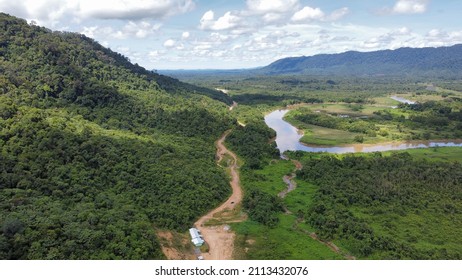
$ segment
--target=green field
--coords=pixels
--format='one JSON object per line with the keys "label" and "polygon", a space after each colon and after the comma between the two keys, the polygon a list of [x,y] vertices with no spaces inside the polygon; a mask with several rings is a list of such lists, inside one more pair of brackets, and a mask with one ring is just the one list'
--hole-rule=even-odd
{"label": "green field", "polygon": [[[457,139],[462,137],[462,120],[460,116],[461,106],[460,102],[448,101],[419,103],[415,105],[401,105],[397,108],[393,108],[386,102],[393,99],[386,97],[375,98],[375,103],[371,105],[367,104],[345,104],[341,103],[335,104],[306,104],[293,106],[291,111],[287,113],[284,119],[296,127],[303,131],[304,135],[300,141],[307,144],[320,145],[340,145],[360,143],[375,144],[375,143],[438,139]],[[384,104],[377,103],[382,101]]]}
{"label": "green field", "polygon": [[296,223],[296,217],[292,215],[287,215],[281,214],[279,217],[280,221],[276,228],[269,228],[258,223],[250,221],[244,222],[234,226],[237,236],[235,244],[237,250],[241,252],[237,259],[280,260],[322,260],[343,259],[343,257],[333,252],[323,244],[312,239],[309,235],[294,227]]}
{"label": "green field", "polygon": [[308,108],[313,111],[318,111],[319,113],[334,114],[347,114],[354,117],[367,116],[372,116],[374,112],[379,110],[388,109],[399,104],[400,103],[388,97],[378,97],[373,99],[375,104],[336,103],[309,104],[302,104],[298,105],[290,106],[290,108],[295,108],[304,107]]}
{"label": "green field", "polygon": [[[292,192],[288,193],[283,202],[291,213],[279,213],[277,217],[279,221],[275,227],[269,227],[251,220],[240,223],[233,226],[237,234],[235,245],[236,249],[235,256],[240,259],[280,259],[284,260],[311,259],[343,259],[343,256],[332,251],[325,245],[311,238],[308,233],[314,231],[311,227],[302,221],[298,220],[297,212],[305,206],[309,205],[316,188],[303,182],[296,182],[300,185]],[[290,161],[282,160],[273,160],[271,163],[261,170],[243,172],[242,181],[245,189],[254,188],[258,188],[271,195],[276,195],[287,187],[282,179],[283,176],[292,172],[294,168],[294,164]]]}
{"label": "green field", "polygon": [[336,129],[332,129],[320,126],[305,124],[301,124],[300,127],[303,127],[304,136],[299,140],[303,143],[317,145],[333,145],[331,146],[346,144],[354,143],[355,136],[360,134],[340,130]]}
{"label": "green field", "polygon": [[[421,149],[410,149],[405,151],[410,154],[411,154],[413,158],[418,159],[422,159],[432,161],[438,161],[457,162],[462,163],[462,147],[433,147],[435,148]],[[397,152],[383,152],[384,155],[390,155]]]}

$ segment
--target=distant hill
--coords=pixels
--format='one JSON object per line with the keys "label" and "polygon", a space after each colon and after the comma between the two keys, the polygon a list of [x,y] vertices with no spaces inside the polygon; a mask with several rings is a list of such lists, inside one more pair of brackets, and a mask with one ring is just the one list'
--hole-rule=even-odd
{"label": "distant hill", "polygon": [[25,20],[0,13],[0,259],[165,259],[155,233],[156,228],[186,230],[196,218],[226,199],[230,191],[226,174],[216,165],[214,141],[237,122],[228,115],[229,97],[221,92],[187,84],[172,78],[154,73],[131,63],[126,57],[102,46],[92,39],[78,33],[56,32],[29,24]]}
{"label": "distant hill", "polygon": [[269,75],[290,74],[331,75],[338,75],[347,76],[351,75],[362,76],[376,76],[380,75],[395,76],[399,75],[416,76],[458,77],[462,76],[462,44],[449,47],[427,48],[402,48],[394,50],[386,50],[370,52],[364,52],[350,51],[338,54],[324,54],[309,56],[284,58],[276,61],[267,66],[256,71],[256,73]]}

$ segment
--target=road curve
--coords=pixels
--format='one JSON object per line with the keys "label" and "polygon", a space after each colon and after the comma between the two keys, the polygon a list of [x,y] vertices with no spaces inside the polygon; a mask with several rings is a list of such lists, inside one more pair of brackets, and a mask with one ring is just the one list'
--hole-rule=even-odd
{"label": "road curve", "polygon": [[[234,248],[234,240],[235,236],[234,232],[230,231],[229,226],[224,225],[208,226],[204,226],[206,222],[213,218],[219,220],[216,215],[224,211],[233,210],[242,200],[242,188],[241,188],[236,155],[225,147],[224,142],[226,138],[232,131],[228,130],[222,135],[216,143],[217,152],[216,154],[218,163],[222,160],[225,155],[229,155],[232,159],[232,163],[228,166],[230,172],[231,178],[230,184],[232,189],[232,194],[225,202],[202,217],[194,224],[201,232],[209,247],[209,252],[203,254],[205,259],[214,260],[231,260]],[[234,222],[238,222],[240,220],[234,220]]]}

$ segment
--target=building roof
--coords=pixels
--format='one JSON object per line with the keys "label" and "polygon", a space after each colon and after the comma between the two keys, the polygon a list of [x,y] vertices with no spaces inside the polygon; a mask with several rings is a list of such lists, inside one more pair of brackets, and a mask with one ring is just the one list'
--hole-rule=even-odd
{"label": "building roof", "polygon": [[201,236],[200,231],[195,228],[190,228],[189,231],[191,236],[191,240],[192,242],[195,246],[199,246],[203,245],[204,241],[202,235]]}

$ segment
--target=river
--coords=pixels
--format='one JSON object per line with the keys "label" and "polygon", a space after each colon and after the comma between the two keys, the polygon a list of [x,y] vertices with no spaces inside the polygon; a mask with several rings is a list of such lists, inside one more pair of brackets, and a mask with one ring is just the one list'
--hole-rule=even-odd
{"label": "river", "polygon": [[342,146],[327,146],[307,145],[300,143],[300,139],[303,135],[298,129],[282,119],[289,110],[285,109],[283,110],[276,110],[265,116],[265,123],[271,128],[276,131],[277,135],[275,140],[278,148],[281,154],[288,151],[325,152],[341,154],[344,153],[369,152],[377,152],[395,150],[401,150],[419,148],[455,146],[462,147],[462,140],[452,141],[437,140],[429,141],[414,141],[394,143],[374,144],[354,144]]}

